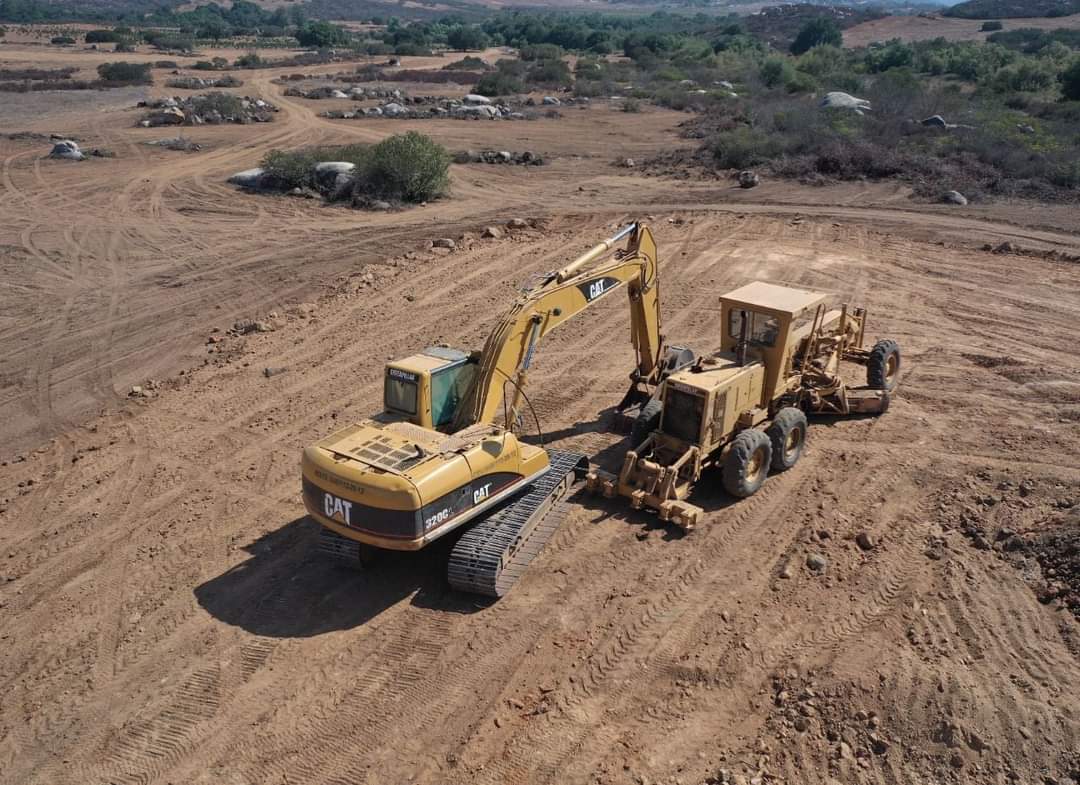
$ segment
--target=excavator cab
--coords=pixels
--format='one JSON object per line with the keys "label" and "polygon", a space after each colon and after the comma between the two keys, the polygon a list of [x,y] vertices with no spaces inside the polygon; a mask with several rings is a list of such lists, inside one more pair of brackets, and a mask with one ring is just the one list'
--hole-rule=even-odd
{"label": "excavator cab", "polygon": [[384,409],[388,419],[402,419],[424,428],[445,432],[452,426],[459,405],[477,372],[477,363],[475,354],[447,347],[430,347],[419,353],[387,364],[384,380]]}

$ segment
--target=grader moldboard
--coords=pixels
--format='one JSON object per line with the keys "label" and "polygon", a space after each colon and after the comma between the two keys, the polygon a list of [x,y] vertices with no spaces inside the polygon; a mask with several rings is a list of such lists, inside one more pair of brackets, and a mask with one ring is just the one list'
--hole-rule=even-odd
{"label": "grader moldboard", "polygon": [[[801,458],[807,433],[807,413],[842,415],[883,413],[899,380],[900,350],[892,340],[880,340],[869,350],[863,348],[867,312],[862,308],[826,309],[827,294],[756,281],[721,297],[722,338],[720,352],[700,358],[665,379],[654,398],[643,406],[631,430],[633,449],[626,454],[619,476],[592,467],[587,475],[587,487],[608,497],[626,496],[635,509],[647,507],[689,532],[699,521],[704,510],[686,499],[707,468],[719,467],[725,489],[736,497],[749,497],[760,488],[770,471],[787,471]],[[867,366],[867,387],[851,388],[841,378],[840,365],[843,360]]]}

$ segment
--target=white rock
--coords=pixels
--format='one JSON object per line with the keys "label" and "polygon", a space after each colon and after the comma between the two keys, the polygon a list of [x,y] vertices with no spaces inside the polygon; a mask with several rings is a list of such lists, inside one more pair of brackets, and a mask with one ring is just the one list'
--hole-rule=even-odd
{"label": "white rock", "polygon": [[50,158],[80,161],[84,159],[84,155],[81,151],[78,144],[71,140],[62,140],[54,144],[49,156]]}
{"label": "white rock", "polygon": [[830,92],[825,95],[820,104],[821,108],[835,108],[848,109],[860,114],[866,111],[872,111],[871,105],[868,100],[857,98],[846,93],[842,92]]}
{"label": "white rock", "polygon": [[245,188],[258,188],[261,181],[265,173],[264,168],[252,168],[254,169],[245,170],[237,173],[228,178],[227,182]]}
{"label": "white rock", "polygon": [[487,105],[492,103],[491,99],[485,96],[474,94],[467,94],[462,100],[465,104],[472,105]]}

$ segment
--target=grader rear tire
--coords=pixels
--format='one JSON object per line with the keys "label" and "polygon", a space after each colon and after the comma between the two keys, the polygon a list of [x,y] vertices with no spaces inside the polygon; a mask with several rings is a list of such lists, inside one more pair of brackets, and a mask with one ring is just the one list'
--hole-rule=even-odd
{"label": "grader rear tire", "polygon": [[728,493],[739,498],[749,497],[759,489],[767,477],[772,458],[772,447],[769,437],[761,430],[749,429],[741,432],[735,437],[724,461],[722,477],[724,486]]}
{"label": "grader rear tire", "polygon": [[803,411],[794,407],[785,407],[778,412],[772,423],[766,430],[772,449],[771,466],[774,471],[784,471],[793,467],[799,459],[804,448],[808,430],[807,418]]}
{"label": "grader rear tire", "polygon": [[871,350],[867,364],[867,381],[870,388],[892,392],[898,384],[901,365],[901,354],[898,344],[891,340],[882,340],[877,342]]}

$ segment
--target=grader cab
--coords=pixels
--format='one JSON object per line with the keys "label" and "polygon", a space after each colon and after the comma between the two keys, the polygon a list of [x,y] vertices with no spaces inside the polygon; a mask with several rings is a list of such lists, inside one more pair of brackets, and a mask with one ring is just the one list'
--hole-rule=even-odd
{"label": "grader cab", "polygon": [[[607,496],[626,495],[635,508],[649,507],[688,531],[698,522],[703,510],[686,500],[706,469],[719,466],[726,491],[742,498],[756,493],[770,471],[783,471],[795,465],[801,455],[807,432],[807,413],[850,414],[878,414],[886,410],[900,370],[900,350],[893,341],[879,341],[871,350],[863,349],[866,320],[865,308],[826,308],[827,294],[754,281],[721,297],[721,348],[716,354],[705,356],[664,380],[658,397],[644,407],[632,432],[633,449],[627,453],[618,477],[595,468],[588,473],[588,487]],[[867,386],[854,388],[841,375],[842,360],[867,366]]]}

